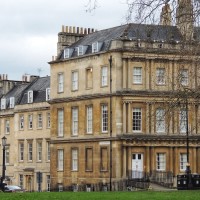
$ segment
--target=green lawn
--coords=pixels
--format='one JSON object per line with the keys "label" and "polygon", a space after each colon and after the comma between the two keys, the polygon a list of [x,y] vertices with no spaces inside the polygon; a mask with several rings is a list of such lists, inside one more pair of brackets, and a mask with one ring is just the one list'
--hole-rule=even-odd
{"label": "green lawn", "polygon": [[38,193],[0,193],[0,200],[52,200],[50,199],[57,200],[145,200],[195,200],[200,199],[200,190],[198,191],[181,191],[159,192],[150,191],[124,192],[73,192],[64,192]]}

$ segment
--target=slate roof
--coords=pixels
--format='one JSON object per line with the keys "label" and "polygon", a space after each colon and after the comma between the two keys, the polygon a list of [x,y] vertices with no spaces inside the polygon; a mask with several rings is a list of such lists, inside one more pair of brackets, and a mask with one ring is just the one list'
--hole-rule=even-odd
{"label": "slate roof", "polygon": [[46,100],[46,88],[50,88],[50,76],[45,76],[47,77],[39,77],[37,78],[32,82],[30,84],[24,91],[21,99],[19,103],[20,105],[23,104],[27,104],[28,102],[28,91],[33,91],[33,103],[45,102]]}
{"label": "slate roof", "polygon": [[17,104],[21,98],[21,96],[24,90],[28,85],[30,83],[23,83],[21,84],[15,85],[8,93],[2,96],[2,98],[6,98],[6,108],[9,108],[10,98],[10,97],[14,97],[15,99],[15,104]]}
{"label": "slate roof", "polygon": [[[71,57],[76,57],[77,55],[77,49],[76,47],[83,45],[88,46],[87,51],[86,49],[85,55],[93,53],[92,52],[92,43],[97,42],[103,42],[103,44],[100,50],[101,51],[105,51],[109,50],[111,40],[121,39],[138,40],[138,39],[143,40],[155,41],[166,42],[164,41],[171,42],[178,42],[182,40],[182,36],[179,30],[176,26],[151,25],[130,23],[131,24],[122,25],[120,26],[94,32],[85,36],[81,39],[79,40],[75,43],[68,47],[73,49],[73,53]],[[195,27],[194,31],[194,35],[196,35],[196,40],[200,41],[200,27]],[[60,60],[64,59],[64,50],[58,58],[58,60]]]}

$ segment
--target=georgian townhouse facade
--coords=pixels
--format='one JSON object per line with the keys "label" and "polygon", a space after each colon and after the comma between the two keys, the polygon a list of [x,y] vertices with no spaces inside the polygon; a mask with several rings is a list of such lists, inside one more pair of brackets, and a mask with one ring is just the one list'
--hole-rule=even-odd
{"label": "georgian townhouse facade", "polygon": [[[48,103],[50,96],[50,77],[36,77],[29,83],[18,85],[11,90],[1,98],[1,137],[5,136],[7,137],[6,158],[6,182],[9,184],[19,185],[24,189],[28,191],[50,191],[50,124],[51,126],[50,117],[50,108]],[[0,159],[2,160],[2,155],[0,155]]]}
{"label": "georgian townhouse facade", "polygon": [[[57,59],[50,62],[51,68],[51,98],[50,102],[51,110],[51,186],[53,190],[66,190],[67,186],[88,185],[99,183],[103,185],[108,185],[114,182],[131,178],[142,178],[144,173],[152,174],[154,172],[170,172],[174,176],[185,172],[187,163],[186,139],[189,140],[189,162],[192,173],[200,173],[200,151],[199,147],[200,139],[200,111],[197,92],[195,97],[186,95],[191,91],[198,91],[200,81],[198,77],[200,72],[197,51],[189,56],[182,51],[184,41],[183,26],[193,28],[186,33],[193,34],[185,36],[187,47],[193,48],[194,43],[189,43],[188,38],[198,34],[199,27],[187,26],[180,18],[178,26],[172,26],[166,21],[159,25],[130,24],[90,33],[77,41],[66,47],[58,54]],[[69,40],[68,36],[79,35],[77,30],[72,32],[66,31],[61,34],[66,36],[65,40]],[[195,37],[197,44],[200,38]],[[169,9],[168,3],[164,9]],[[187,113],[185,104],[187,98]],[[185,2],[179,0],[180,4]]]}

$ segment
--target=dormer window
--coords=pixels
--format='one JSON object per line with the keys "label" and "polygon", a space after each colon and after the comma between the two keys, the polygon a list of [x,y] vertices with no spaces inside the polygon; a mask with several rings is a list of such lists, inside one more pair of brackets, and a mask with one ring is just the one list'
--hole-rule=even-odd
{"label": "dormer window", "polygon": [[28,103],[33,103],[33,91],[28,91]]}
{"label": "dormer window", "polygon": [[50,100],[50,88],[46,88],[46,101]]}
{"label": "dormer window", "polygon": [[78,48],[78,56],[84,55],[87,49],[87,46],[86,46],[80,45],[82,46],[78,46],[77,50]]}
{"label": "dormer window", "polygon": [[102,46],[102,42],[95,42],[93,43],[92,44],[92,53],[94,53],[99,52]]}
{"label": "dormer window", "polygon": [[1,101],[1,107],[2,111],[4,109],[6,109],[6,98],[2,98]]}
{"label": "dormer window", "polygon": [[13,108],[14,108],[15,104],[15,98],[14,97],[10,97],[10,106],[8,107]]}
{"label": "dormer window", "polygon": [[65,49],[64,50],[64,58],[70,58],[72,56],[73,50],[72,48],[67,48]]}

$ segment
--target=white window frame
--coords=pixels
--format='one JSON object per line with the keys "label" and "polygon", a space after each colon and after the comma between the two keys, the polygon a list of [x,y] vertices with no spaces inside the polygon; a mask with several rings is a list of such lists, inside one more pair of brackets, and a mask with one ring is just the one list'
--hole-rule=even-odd
{"label": "white window frame", "polygon": [[78,171],[78,149],[72,149],[71,153],[72,155],[71,154],[72,158],[72,171]]}
{"label": "white window frame", "polygon": [[133,70],[133,83],[136,84],[142,84],[142,67],[134,67]]}
{"label": "white window frame", "polygon": [[84,50],[83,45],[79,46],[78,47],[78,56],[80,56],[84,54]]}
{"label": "white window frame", "polygon": [[28,129],[33,129],[33,114],[29,114],[28,117]]}
{"label": "white window frame", "polygon": [[28,161],[31,162],[33,161],[33,143],[32,142],[28,142]]}
{"label": "white window frame", "polygon": [[49,101],[50,99],[50,88],[46,88],[46,101]]}
{"label": "white window frame", "polygon": [[102,106],[101,104],[101,125],[102,133],[107,133],[108,131],[108,105],[107,104],[103,104]]}
{"label": "white window frame", "polygon": [[72,134],[73,136],[77,136],[78,134],[78,127],[79,129],[78,122],[79,122],[78,119],[79,121],[78,116],[78,107],[73,107],[72,110]]}
{"label": "white window frame", "polygon": [[10,161],[10,150],[8,146],[7,146],[5,150],[5,164],[8,165],[9,165]]}
{"label": "white window frame", "polygon": [[142,109],[140,108],[133,108],[132,111],[132,131],[135,132],[142,132]]}
{"label": "white window frame", "polygon": [[186,170],[187,162],[187,154],[185,153],[180,153],[180,171],[185,171]]}
{"label": "white window frame", "polygon": [[43,125],[43,117],[42,113],[39,113],[37,116],[37,127],[38,129],[42,129]]}
{"label": "white window frame", "polygon": [[51,188],[51,184],[50,186],[51,181],[51,177],[52,176],[48,175],[46,177],[46,182],[47,186],[46,184],[47,188],[47,192],[50,192]]}
{"label": "white window frame", "polygon": [[87,119],[86,117],[87,121],[87,134],[92,134],[93,130],[93,107],[91,106],[87,106]]}
{"label": "white window frame", "polygon": [[19,129],[22,130],[24,129],[24,115],[20,115],[19,118],[20,118],[19,121],[20,119]]}
{"label": "white window frame", "polygon": [[30,91],[29,90],[27,94],[28,98],[28,103],[33,103],[33,91],[31,90]]}
{"label": "white window frame", "polygon": [[50,112],[47,112],[47,128],[51,128],[51,117]]}
{"label": "white window frame", "polygon": [[63,171],[64,169],[64,150],[62,149],[58,149],[57,153],[58,155],[57,165],[58,171]]}
{"label": "white window frame", "polygon": [[58,133],[57,135],[59,136],[57,137],[63,137],[64,135],[64,110],[62,109],[58,109],[58,131],[57,129]]}
{"label": "white window frame", "polygon": [[64,60],[66,58],[70,58],[72,55],[74,49],[72,48],[65,48],[64,51]]}
{"label": "white window frame", "polygon": [[13,108],[14,108],[15,104],[15,97],[10,97],[10,106],[8,107]]}
{"label": "white window frame", "polygon": [[50,154],[51,156],[50,149],[50,143],[51,142],[47,141],[47,161],[50,161]]}
{"label": "white window frame", "polygon": [[38,141],[37,144],[37,161],[41,162],[42,160],[42,141]]}
{"label": "white window frame", "polygon": [[156,111],[156,132],[159,133],[164,133],[165,131],[165,109],[161,108],[157,108]]}
{"label": "white window frame", "polygon": [[9,134],[10,132],[10,121],[11,120],[7,119],[5,121],[5,134]]}
{"label": "white window frame", "polygon": [[156,71],[156,83],[159,85],[165,85],[166,81],[166,77],[164,76],[166,76],[166,72],[165,68],[159,67],[161,68],[157,68]]}
{"label": "white window frame", "polygon": [[25,143],[21,142],[19,144],[19,161],[24,161],[24,144]]}
{"label": "white window frame", "polygon": [[1,110],[6,109],[6,98],[2,98],[1,101]]}
{"label": "white window frame", "polygon": [[108,86],[108,67],[107,66],[103,66],[102,68],[101,66],[101,86],[103,87]]}
{"label": "white window frame", "polygon": [[180,133],[182,134],[186,134],[187,128],[187,115],[186,117],[187,112],[186,109],[181,109],[179,115],[179,125]]}
{"label": "white window frame", "polygon": [[182,86],[187,86],[189,83],[189,73],[188,69],[181,69],[180,72],[180,82]]}
{"label": "white window frame", "polygon": [[72,91],[74,91],[78,90],[78,79],[79,79],[78,75],[78,71],[72,71],[71,80],[72,80],[71,85],[72,83]]}
{"label": "white window frame", "polygon": [[95,53],[99,51],[98,48],[98,42],[94,42],[93,44],[92,42],[92,53]]}
{"label": "white window frame", "polygon": [[64,73],[58,73],[58,93],[60,93],[64,92]]}
{"label": "white window frame", "polygon": [[166,169],[166,154],[164,153],[157,153],[156,156],[156,170],[159,171],[165,171]]}
{"label": "white window frame", "polygon": [[21,188],[22,190],[24,187],[24,179],[23,174],[19,174],[19,185]]}

